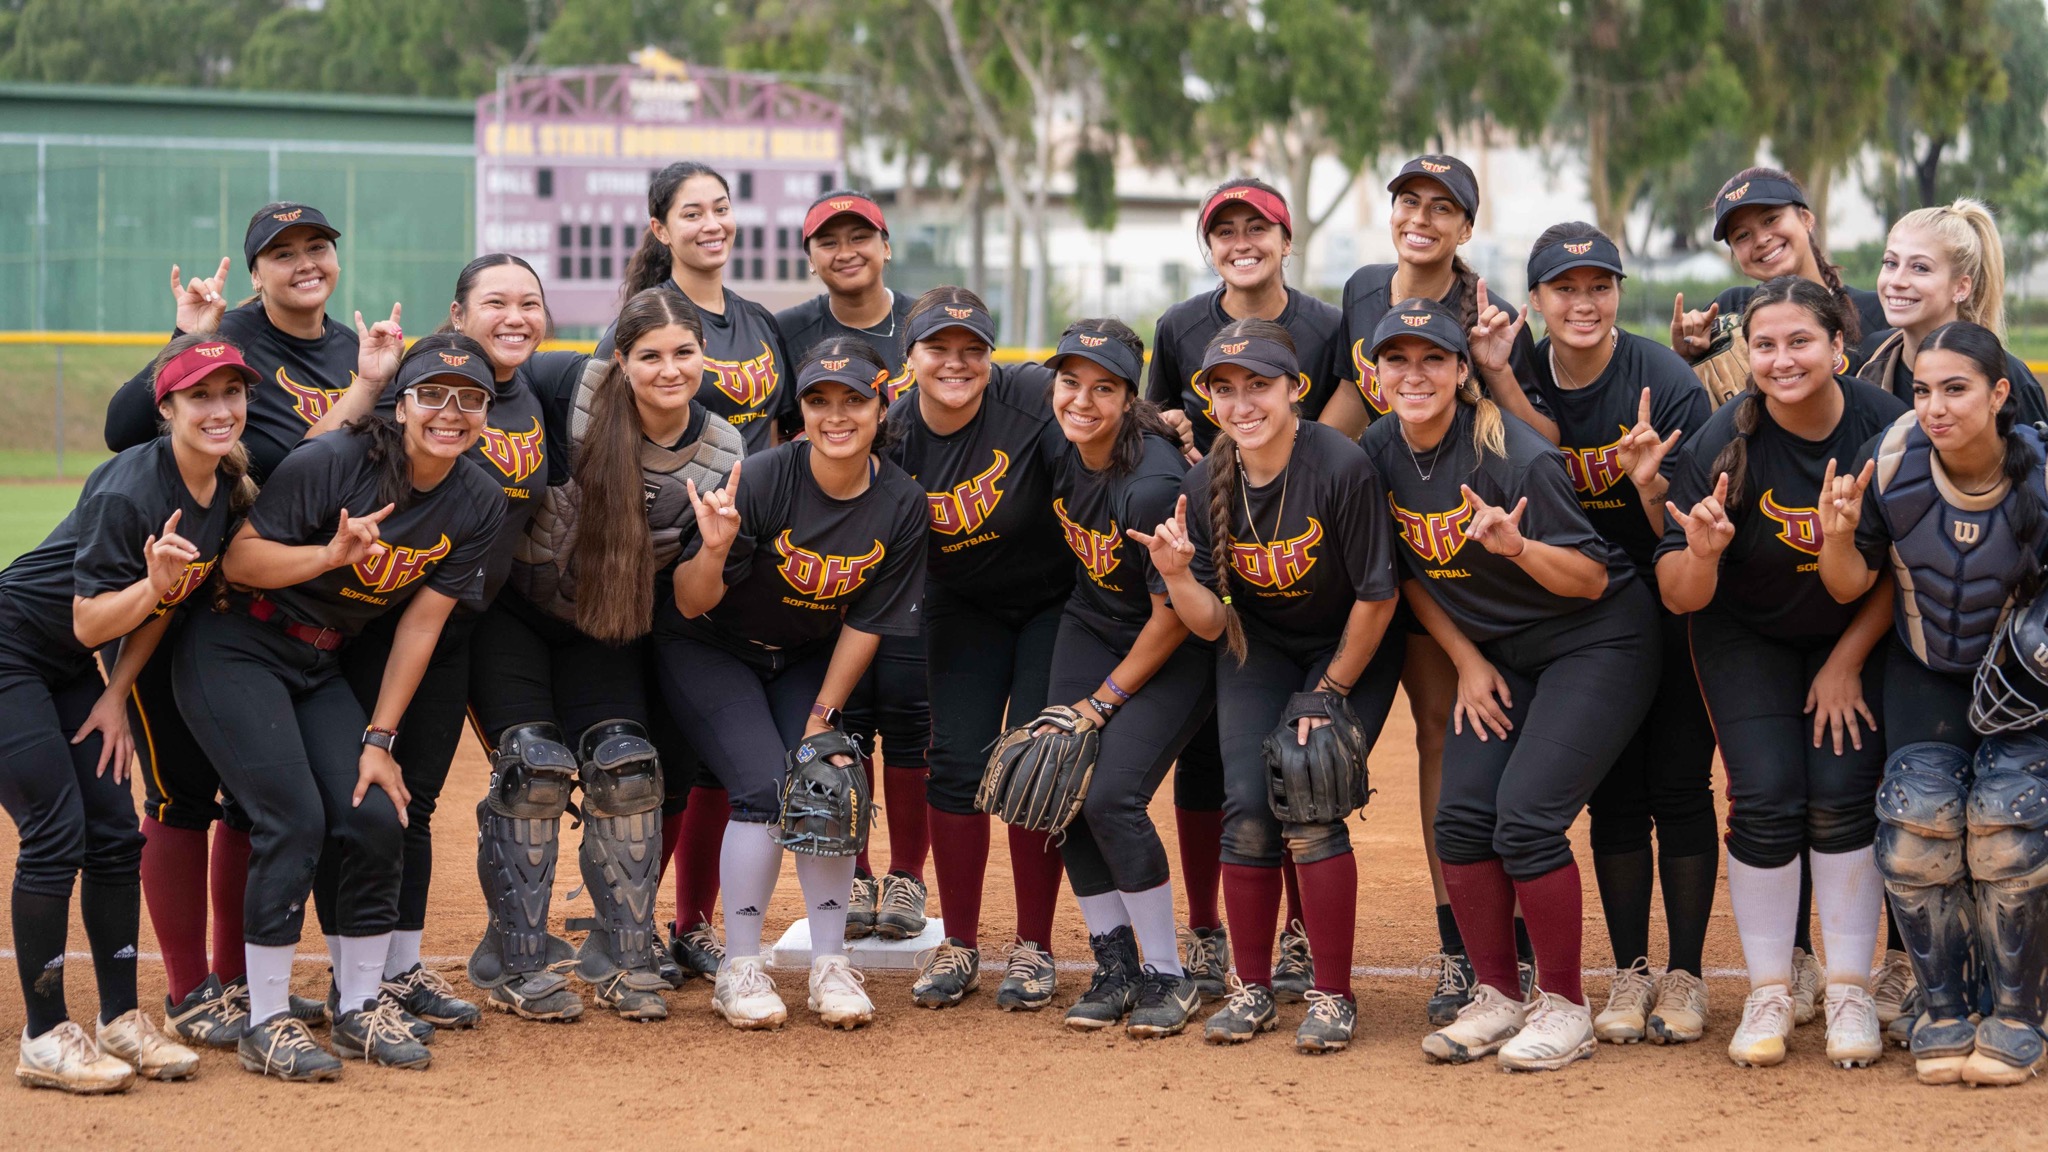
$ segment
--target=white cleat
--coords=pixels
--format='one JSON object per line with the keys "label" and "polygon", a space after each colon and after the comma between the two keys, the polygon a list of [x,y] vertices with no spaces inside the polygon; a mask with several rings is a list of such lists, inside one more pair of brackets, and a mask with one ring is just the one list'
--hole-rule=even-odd
{"label": "white cleat", "polygon": [[197,1072],[199,1061],[197,1053],[177,1043],[158,1028],[154,1021],[139,1009],[132,1009],[110,1022],[96,1026],[100,1052],[126,1062],[143,1078],[162,1081],[179,1080],[191,1077]]}
{"label": "white cleat", "polygon": [[30,1087],[52,1088],[79,1095],[105,1094],[126,1091],[136,1080],[136,1070],[125,1061],[104,1053],[75,1021],[66,1020],[37,1038],[22,1037],[16,1075],[19,1081]]}
{"label": "white cleat", "polygon": [[813,960],[809,978],[808,1006],[829,1027],[852,1030],[870,1022],[874,1019],[874,1006],[864,990],[864,974],[850,966],[848,958],[843,955],[820,955]]}
{"label": "white cleat", "polygon": [[1826,1050],[1829,1062],[1844,1068],[1866,1067],[1880,1060],[1884,1050],[1882,1031],[1874,998],[1869,990],[1853,984],[1830,984],[1825,991],[1825,1010],[1827,1034]]}
{"label": "white cleat", "polygon": [[1593,1022],[1594,1034],[1601,1040],[1618,1044],[1633,1044],[1645,1038],[1656,987],[1646,959],[1639,958],[1631,967],[1618,971],[1611,984],[1608,1003]]}
{"label": "white cleat", "polygon": [[713,1009],[734,1028],[745,1030],[777,1029],[787,1020],[787,1009],[765,969],[766,956],[729,958],[717,975],[712,998]]}
{"label": "white cleat", "polygon": [[1793,956],[1792,981],[1790,988],[1795,1026],[1810,1023],[1819,1011],[1825,979],[1823,969],[1817,957],[1795,945]]}
{"label": "white cleat", "polygon": [[1496,1052],[1525,1025],[1526,1011],[1520,1000],[1485,984],[1475,986],[1472,998],[1458,1013],[1452,1023],[1426,1036],[1422,1042],[1423,1052],[1435,1060],[1452,1063],[1468,1062]]}
{"label": "white cleat", "polygon": [[1741,1019],[1730,1042],[1729,1057],[1736,1065],[1746,1067],[1769,1067],[1782,1063],[1786,1056],[1788,1039],[1793,1027],[1793,1002],[1791,991],[1786,985],[1773,984],[1753,989],[1745,1001]]}
{"label": "white cleat", "polygon": [[1498,1063],[1504,1071],[1554,1071],[1595,1054],[1597,1042],[1590,1006],[1575,1003],[1560,995],[1543,992],[1538,988],[1532,1001],[1522,1029],[1499,1048]]}

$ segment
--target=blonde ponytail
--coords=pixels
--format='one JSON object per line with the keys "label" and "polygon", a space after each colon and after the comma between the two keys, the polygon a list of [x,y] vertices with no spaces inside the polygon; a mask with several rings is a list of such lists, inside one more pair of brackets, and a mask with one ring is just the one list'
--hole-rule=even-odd
{"label": "blonde ponytail", "polygon": [[1475,376],[1468,375],[1459,385],[1457,396],[1459,401],[1475,408],[1473,443],[1475,463],[1488,450],[1504,460],[1507,456],[1504,420],[1497,404],[1482,393]]}
{"label": "blonde ponytail", "polygon": [[2001,237],[1993,214],[1986,204],[1973,198],[1961,198],[1947,205],[1918,209],[1901,217],[1892,227],[1893,234],[1903,229],[1924,232],[1941,248],[1956,275],[1970,277],[1971,295],[1958,305],[1957,318],[1985,327],[2004,341],[2006,335],[2004,310],[2005,262]]}

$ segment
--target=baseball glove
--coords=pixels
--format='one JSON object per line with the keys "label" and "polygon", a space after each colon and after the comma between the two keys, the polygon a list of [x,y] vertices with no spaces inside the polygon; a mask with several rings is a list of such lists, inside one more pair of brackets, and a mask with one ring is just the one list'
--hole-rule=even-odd
{"label": "baseball glove", "polygon": [[[975,800],[978,809],[1026,830],[1059,834],[1079,814],[1097,761],[1099,734],[1095,722],[1067,706],[1049,706],[1030,722],[1006,732],[995,744]],[[1042,735],[1032,734],[1043,725],[1054,729]]]}
{"label": "baseball glove", "polygon": [[[858,740],[834,728],[803,739],[787,754],[785,781],[778,820],[777,842],[791,851],[815,856],[838,857],[855,856],[866,846],[872,822],[871,788],[862,764],[863,753]],[[838,756],[850,757],[851,763],[837,765],[831,761]]]}
{"label": "baseball glove", "polygon": [[1713,407],[1717,408],[1748,387],[1750,368],[1747,346],[1736,329],[1723,327],[1717,334],[1707,355],[1693,365],[1693,369],[1708,393]]}
{"label": "baseball glove", "polygon": [[[1363,727],[1343,695],[1317,691],[1293,694],[1279,724],[1263,743],[1263,754],[1268,776],[1270,808],[1276,818],[1286,823],[1325,824],[1343,820],[1368,802],[1370,793],[1367,763],[1368,746]],[[1331,723],[1311,730],[1306,744],[1298,742],[1298,721],[1308,717],[1327,718]]]}

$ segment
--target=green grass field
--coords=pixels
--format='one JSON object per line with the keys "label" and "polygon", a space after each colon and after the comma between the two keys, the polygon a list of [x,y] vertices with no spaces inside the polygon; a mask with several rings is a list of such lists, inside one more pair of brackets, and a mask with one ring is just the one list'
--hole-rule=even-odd
{"label": "green grass field", "polygon": [[0,566],[9,563],[41,542],[72,508],[77,498],[80,482],[0,484]]}

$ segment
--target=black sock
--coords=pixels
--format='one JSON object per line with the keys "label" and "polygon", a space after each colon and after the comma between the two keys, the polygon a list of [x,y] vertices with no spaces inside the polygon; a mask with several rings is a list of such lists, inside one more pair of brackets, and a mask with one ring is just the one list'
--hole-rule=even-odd
{"label": "black sock", "polygon": [[1519,963],[1534,964],[1534,951],[1527,930],[1525,921],[1522,916],[1518,915],[1513,918],[1516,942],[1517,958]]}
{"label": "black sock", "polygon": [[106,1024],[137,1007],[137,941],[140,913],[139,878],[111,882],[95,880],[88,876],[82,881],[80,899],[81,917],[92,954],[100,1004],[99,1021]]}
{"label": "black sock", "polygon": [[1899,951],[1904,952],[1905,948],[1888,895],[1884,901],[1884,916],[1886,927],[1886,949],[1892,951]]}
{"label": "black sock", "polygon": [[1623,853],[1595,854],[1593,858],[1598,890],[1617,969],[1626,969],[1648,954],[1650,909],[1654,882],[1654,859],[1651,849],[1645,848]]}
{"label": "black sock", "polygon": [[64,987],[64,965],[69,919],[69,898],[30,894],[16,888],[13,893],[11,916],[17,963],[27,1015],[27,1035],[31,1038],[39,1037],[68,1019]]}
{"label": "black sock", "polygon": [[1810,862],[1802,849],[1800,860],[1801,865],[1799,899],[1799,905],[1794,942],[1795,946],[1810,955],[1815,954],[1811,931],[1812,909],[1812,883]]}
{"label": "black sock", "polygon": [[1445,903],[1436,905],[1436,916],[1441,948],[1444,953],[1451,955],[1462,955],[1466,950],[1451,905]]}
{"label": "black sock", "polygon": [[1661,856],[1658,863],[1669,938],[1668,967],[1702,977],[1702,954],[1717,883],[1719,851],[1710,851],[1683,857]]}

